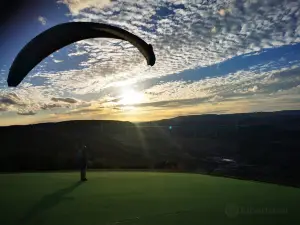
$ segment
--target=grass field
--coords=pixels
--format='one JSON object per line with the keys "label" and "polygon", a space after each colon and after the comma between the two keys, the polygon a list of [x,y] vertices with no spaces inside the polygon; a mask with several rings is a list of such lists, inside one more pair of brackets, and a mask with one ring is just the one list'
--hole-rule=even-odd
{"label": "grass field", "polygon": [[218,225],[225,224],[253,224],[257,225],[278,224],[292,225],[300,224],[300,189],[293,188],[276,185],[213,177],[195,174],[139,172],[90,172],[88,175],[89,181],[85,183],[78,183],[79,173],[51,173],[5,174],[0,175],[0,205],[1,214],[0,225],[25,224],[50,225],[80,225],[145,224],[157,225],[180,224],[186,225],[199,224],[214,224]]}

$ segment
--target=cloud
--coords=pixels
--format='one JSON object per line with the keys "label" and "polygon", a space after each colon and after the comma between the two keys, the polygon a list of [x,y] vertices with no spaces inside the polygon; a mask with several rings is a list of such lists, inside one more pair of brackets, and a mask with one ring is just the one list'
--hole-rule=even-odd
{"label": "cloud", "polygon": [[103,108],[84,108],[86,109],[73,110],[66,113],[66,115],[70,115],[83,114],[87,114],[89,115],[93,113],[99,113],[103,111]]}
{"label": "cloud", "polygon": [[[212,78],[208,78],[194,82],[184,81],[180,81],[164,82],[153,85],[144,90],[144,92],[149,102],[156,102],[176,101],[182,104],[181,100],[184,101],[194,99],[193,105],[200,102],[212,102],[237,98],[247,98],[254,95],[259,96],[259,98],[264,98],[273,93],[281,89],[288,90],[297,86],[300,84],[300,73],[298,72],[299,68],[288,68],[290,67],[277,70],[273,70],[265,72],[257,73],[254,71],[239,71],[235,73],[229,74],[226,76]],[[285,77],[287,73],[289,77]]]}
{"label": "cloud", "polygon": [[[52,73],[48,75],[47,80],[51,77],[51,84],[59,89],[63,88],[66,92],[79,94],[83,95],[87,93],[101,93],[105,88],[132,84],[154,78],[166,76],[173,76],[176,80],[176,74],[190,69],[194,69],[211,65],[216,65],[233,57],[260,51],[267,48],[273,48],[299,42],[298,31],[298,11],[299,3],[291,0],[288,4],[283,1],[275,0],[238,2],[240,1],[215,1],[210,4],[203,4],[190,1],[120,1],[116,0],[111,2],[107,1],[61,1],[69,6],[74,21],[84,21],[103,22],[124,28],[140,36],[153,45],[157,58],[157,64],[152,68],[148,68],[143,57],[136,48],[125,41],[96,39],[82,41],[76,45],[89,59],[80,63],[85,68],[71,71],[60,72],[61,76]],[[102,4],[106,5],[105,10]]]}
{"label": "cloud", "polygon": [[0,105],[22,105],[21,100],[17,94],[13,93],[8,93],[8,94],[1,96],[0,97]]}
{"label": "cloud", "polygon": [[56,97],[50,99],[55,102],[62,102],[67,103],[74,104],[78,102],[76,99],[70,98],[54,98]]}
{"label": "cloud", "polygon": [[88,8],[93,9],[100,9],[109,4],[110,4],[111,1],[109,0],[62,0],[57,2],[61,3],[66,4],[71,12],[72,14],[76,15],[81,11]]}
{"label": "cloud", "polygon": [[[271,99],[282,106],[294,108],[292,104],[287,104],[277,101],[279,97],[289,102],[299,97],[298,88],[300,79],[298,50],[300,39],[300,1],[267,0],[263,1],[233,1],[229,0],[211,1],[206,4],[202,1],[178,1],[174,0],[156,1],[131,0],[99,1],[62,0],[70,9],[70,19],[74,21],[82,21],[103,22],[121,27],[141,37],[153,45],[158,60],[154,67],[148,67],[144,58],[137,49],[125,41],[106,39],[89,39],[76,43],[65,54],[78,63],[79,67],[66,71],[34,70],[28,78],[28,83],[24,83],[16,92],[21,100],[11,98],[3,102],[16,103],[25,104],[28,111],[71,107],[67,111],[72,112],[81,102],[65,100],[64,96],[71,96],[75,99],[84,99],[88,102],[93,101],[101,101],[107,94],[116,99],[120,90],[125,87],[134,88],[145,94],[145,98],[138,107],[141,114],[150,108],[159,110],[167,108],[173,113],[159,112],[165,115],[174,115],[180,111],[173,109],[180,106],[189,107],[205,104],[210,111],[215,107],[225,107],[219,110],[233,112],[233,110],[226,107],[236,106],[234,102],[246,104],[236,111],[257,110],[260,103],[262,109],[276,109],[275,103],[266,107],[265,99]],[[10,103],[10,110],[14,111],[25,106]],[[186,114],[195,112],[186,108]],[[293,57],[289,57],[288,52],[292,52]],[[72,57],[83,54],[85,57]],[[63,63],[70,62],[68,57]],[[82,110],[88,110],[86,106]],[[208,112],[203,110],[198,112]]]}
{"label": "cloud", "polygon": [[78,52],[73,52],[68,54],[69,57],[76,56],[78,56],[83,55],[88,53],[85,51],[76,51]]}
{"label": "cloud", "polygon": [[47,19],[45,17],[41,16],[40,17],[39,15],[38,20],[42,25],[46,25],[47,21]]}
{"label": "cloud", "polygon": [[61,60],[53,59],[54,64],[55,63],[60,63],[65,61],[63,60]]}
{"label": "cloud", "polygon": [[136,107],[143,108],[149,107],[158,108],[171,108],[185,106],[189,106],[201,103],[206,103],[210,99],[206,98],[193,98],[191,99],[182,99],[176,100],[178,99],[171,100],[157,101],[153,101],[145,103],[141,103],[134,106]]}
{"label": "cloud", "polygon": [[43,104],[41,107],[42,110],[47,110],[52,109],[65,107],[63,105],[54,103],[55,104],[49,103],[47,104]]}
{"label": "cloud", "polygon": [[16,113],[19,115],[26,116],[31,116],[36,114],[36,112],[30,111],[26,112],[20,112]]}
{"label": "cloud", "polygon": [[180,107],[153,107],[149,105],[147,106],[143,105],[140,109],[140,106],[136,106],[131,109],[124,109],[112,111],[107,109],[93,109],[74,112],[60,113],[53,115],[53,119],[60,120],[86,119],[101,120],[105,119],[137,122],[158,120],[180,116],[190,115],[209,114],[215,113],[216,114],[224,114],[239,113],[263,111],[278,111],[283,110],[287,107],[295,106],[294,109],[300,110],[300,104],[295,104],[300,102],[298,98],[293,100],[282,96],[275,99],[275,102],[273,98],[255,98],[251,97],[247,99],[241,99],[225,101],[220,104],[212,104],[208,102],[199,104],[185,105],[180,105]]}
{"label": "cloud", "polygon": [[300,66],[294,66],[289,69],[284,69],[280,70],[277,72],[272,74],[269,78],[273,80],[279,79],[284,80],[290,79],[294,79],[298,77],[299,79],[300,75]]}
{"label": "cloud", "polygon": [[26,102],[21,99],[17,94],[12,92],[10,93],[5,93],[1,95],[1,91],[0,94],[0,111],[3,112],[7,111],[8,112],[16,112],[21,109],[25,109],[27,107]]}
{"label": "cloud", "polygon": [[214,96],[207,101],[211,102],[215,102],[214,103],[222,101],[224,98],[222,96],[216,95]]}
{"label": "cloud", "polygon": [[247,89],[251,92],[257,92],[259,88],[258,87],[256,84],[255,86],[252,86],[254,87]]}
{"label": "cloud", "polygon": [[[24,83],[25,88],[20,87],[13,92],[8,92],[5,90],[0,91],[0,105],[1,111],[16,112],[14,113],[21,114],[32,112],[37,113],[42,110],[46,110],[63,109],[81,107],[87,107],[88,103],[71,98],[66,98],[54,97],[48,94],[48,90],[41,87],[35,87],[28,85]],[[59,94],[59,92],[56,93]]]}

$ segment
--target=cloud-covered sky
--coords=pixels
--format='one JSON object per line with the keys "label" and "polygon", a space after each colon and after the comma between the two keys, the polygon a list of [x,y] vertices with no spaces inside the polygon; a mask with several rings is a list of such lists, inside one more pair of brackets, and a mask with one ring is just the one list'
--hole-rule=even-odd
{"label": "cloud-covered sky", "polygon": [[[32,5],[27,5],[6,23],[0,38],[0,125],[22,124],[79,119],[111,119],[135,121],[155,120],[185,115],[211,113],[232,113],[300,109],[299,99],[300,95],[300,2],[296,0],[177,0],[113,0],[59,0],[36,4],[32,13]],[[18,88],[8,88],[6,82],[9,67],[17,53],[30,39],[54,25],[70,21],[88,21],[106,23],[123,28],[141,37],[147,42],[152,44],[157,57],[157,62],[154,67],[148,67],[145,60],[135,47],[126,42],[112,39],[91,39],[75,43],[62,49],[48,57],[34,69]]]}

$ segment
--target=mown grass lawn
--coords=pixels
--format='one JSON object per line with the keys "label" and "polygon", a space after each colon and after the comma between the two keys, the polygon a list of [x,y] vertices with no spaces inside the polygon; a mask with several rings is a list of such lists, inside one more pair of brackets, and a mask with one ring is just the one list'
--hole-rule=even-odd
{"label": "mown grass lawn", "polygon": [[78,225],[145,224],[157,225],[180,224],[184,225],[201,224],[231,225],[238,224],[246,225],[251,224],[259,225],[276,224],[282,224],[287,225],[300,224],[300,189],[276,185],[207,176],[203,175],[178,173],[130,172],[88,172],[89,181],[85,183],[78,183],[79,173],[38,173],[16,174],[0,174],[0,210],[1,214],[0,225],[25,224],[52,225]]}

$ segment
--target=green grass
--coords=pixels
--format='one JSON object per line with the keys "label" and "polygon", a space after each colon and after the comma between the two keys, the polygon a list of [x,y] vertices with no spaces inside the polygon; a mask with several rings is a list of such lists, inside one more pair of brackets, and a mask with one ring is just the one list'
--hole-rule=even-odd
{"label": "green grass", "polygon": [[0,175],[0,225],[23,224],[52,225],[82,225],[141,224],[158,225],[179,224],[188,225],[197,224],[201,225],[208,224],[240,224],[244,225],[251,224],[259,225],[276,224],[300,224],[300,189],[293,188],[276,185],[222,178],[193,174],[160,173],[146,172],[88,172],[89,181],[81,184],[77,182],[79,173],[42,173],[20,174],[6,174]]}

